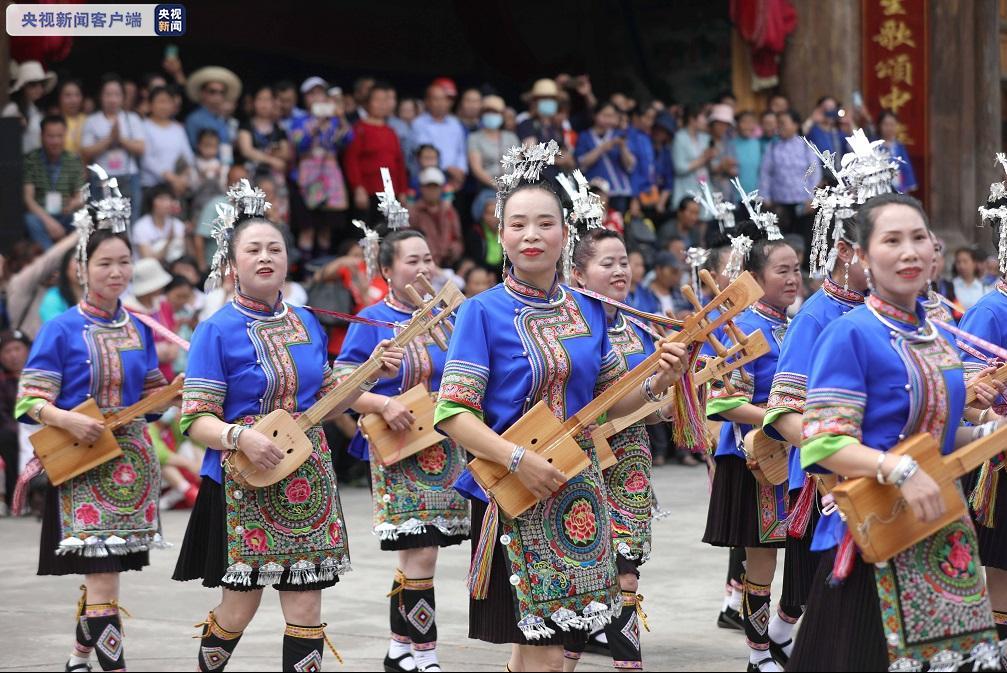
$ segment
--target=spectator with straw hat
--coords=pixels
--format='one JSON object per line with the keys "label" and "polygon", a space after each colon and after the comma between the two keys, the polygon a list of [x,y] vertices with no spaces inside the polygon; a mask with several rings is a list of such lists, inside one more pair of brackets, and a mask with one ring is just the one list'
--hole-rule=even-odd
{"label": "spectator with straw hat", "polygon": [[227,163],[231,163],[229,154],[233,151],[234,137],[229,124],[228,103],[235,104],[241,94],[243,84],[236,74],[229,69],[218,66],[207,66],[196,71],[186,80],[186,92],[190,100],[200,105],[186,119],[185,125],[190,144],[194,150],[198,144],[199,132],[206,128],[214,130],[220,139],[222,159]]}
{"label": "spectator with straw hat", "polygon": [[38,149],[42,146],[40,125],[43,115],[35,103],[43,96],[51,92],[56,86],[56,75],[52,72],[46,72],[39,61],[26,61],[18,66],[13,85],[8,89],[12,99],[3,110],[2,117],[19,117],[24,128],[22,139],[22,153],[27,153]]}

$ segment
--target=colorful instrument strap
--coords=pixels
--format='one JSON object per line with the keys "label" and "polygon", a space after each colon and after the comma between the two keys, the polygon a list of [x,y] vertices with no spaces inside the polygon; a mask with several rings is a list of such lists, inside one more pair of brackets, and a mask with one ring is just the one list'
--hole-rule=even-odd
{"label": "colorful instrument strap", "polygon": [[179,336],[157,321],[156,319],[149,315],[138,311],[128,310],[131,315],[168,341],[178,346],[188,352],[190,348],[190,342]]}
{"label": "colorful instrument strap", "polygon": [[672,328],[680,332],[683,327],[685,322],[668,317],[641,311],[633,307],[600,294],[583,288],[578,288],[570,287],[571,290],[618,308],[626,313],[656,324]]}
{"label": "colorful instrument strap", "polygon": [[1003,361],[1007,361],[1007,350],[999,346],[979,337],[966,332],[957,327],[942,321],[936,320],[932,320],[934,324],[950,332],[956,336],[975,345],[992,354]]}
{"label": "colorful instrument strap", "polygon": [[384,327],[394,329],[404,327],[405,323],[396,323],[366,318],[356,315],[327,310],[306,305],[301,307],[312,312],[334,317],[345,321],[378,327]]}

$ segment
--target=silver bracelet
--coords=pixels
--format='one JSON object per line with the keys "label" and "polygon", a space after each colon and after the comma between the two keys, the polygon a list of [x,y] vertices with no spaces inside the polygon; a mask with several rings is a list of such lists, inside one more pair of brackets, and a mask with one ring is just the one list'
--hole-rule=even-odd
{"label": "silver bracelet", "polygon": [[998,421],[991,421],[975,427],[972,432],[972,440],[974,441],[980,439],[989,435],[996,431],[999,425]]}
{"label": "silver bracelet", "polygon": [[882,471],[884,461],[887,456],[886,452],[879,452],[876,468],[876,478],[879,484],[885,485],[887,481]]}
{"label": "silver bracelet", "polygon": [[526,447],[516,444],[515,445],[512,454],[510,464],[507,470],[511,473],[516,473],[518,470],[521,462],[526,452]]}
{"label": "silver bracelet", "polygon": [[219,445],[222,450],[228,450],[230,447],[230,434],[236,426],[233,424],[226,424],[221,431],[219,439]]}
{"label": "silver bracelet", "polygon": [[918,465],[914,459],[910,456],[904,454],[900,459],[896,466],[888,475],[886,481],[889,484],[901,487],[905,482],[917,470]]}
{"label": "silver bracelet", "polygon": [[237,425],[231,437],[231,448],[235,451],[239,450],[239,439],[241,435],[247,428],[242,425]]}
{"label": "silver bracelet", "polygon": [[982,411],[978,419],[978,424],[981,425],[986,422],[986,419],[989,413],[992,411],[992,407],[989,407]]}
{"label": "silver bracelet", "polygon": [[359,389],[363,392],[368,392],[372,390],[376,386],[380,379],[375,379],[373,380],[366,380],[360,384]]}
{"label": "silver bracelet", "polygon": [[908,468],[900,478],[894,484],[899,488],[901,488],[907,480],[915,474],[918,470],[919,465],[915,460],[911,460]]}
{"label": "silver bracelet", "polygon": [[44,408],[49,405],[49,401],[42,400],[32,407],[28,414],[32,418],[39,424],[44,424],[41,418],[41,413]]}
{"label": "silver bracelet", "polygon": [[667,391],[663,394],[659,396],[654,393],[653,388],[653,383],[657,376],[657,374],[653,374],[644,381],[642,393],[645,401],[649,403],[656,403],[661,401],[667,397]]}

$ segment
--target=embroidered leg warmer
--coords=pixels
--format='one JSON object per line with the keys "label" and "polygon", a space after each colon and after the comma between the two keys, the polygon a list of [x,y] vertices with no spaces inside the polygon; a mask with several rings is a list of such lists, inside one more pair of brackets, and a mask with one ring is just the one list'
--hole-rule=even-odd
{"label": "embroidered leg warmer", "polygon": [[423,670],[431,666],[437,665],[436,649],[437,639],[435,591],[433,577],[413,579],[402,577],[401,608],[406,621],[409,637],[412,642],[413,656],[418,669]]}
{"label": "embroidered leg warmer", "polygon": [[283,640],[282,667],[283,672],[320,671],[321,667],[324,647],[328,646],[341,664],[341,657],[327,637],[324,631],[325,623],[315,626],[302,626],[287,623]]}
{"label": "embroidered leg warmer", "polygon": [[744,583],[744,591],[743,612],[746,637],[750,648],[754,651],[768,651],[770,642],[768,628],[771,617],[771,586],[756,584],[746,579]]}
{"label": "embroidered leg warmer", "polygon": [[640,629],[641,623],[649,631],[645,614],[642,609],[643,597],[633,592],[622,591],[622,609],[619,615],[606,626],[605,630],[616,670],[639,670],[643,669],[640,639]]}
{"label": "embroidered leg warmer", "polygon": [[115,600],[108,603],[94,604],[86,604],[84,611],[84,615],[81,619],[79,625],[84,634],[89,635],[100,666],[103,671],[117,671],[126,670],[126,666],[124,654],[123,633],[120,616],[120,607]]}
{"label": "embroidered leg warmer", "polygon": [[203,672],[212,671],[224,671],[229,659],[242,636],[242,632],[230,632],[220,627],[217,623],[213,612],[210,611],[206,621],[196,625],[203,628],[202,634],[198,636],[201,640],[198,656],[198,670]]}

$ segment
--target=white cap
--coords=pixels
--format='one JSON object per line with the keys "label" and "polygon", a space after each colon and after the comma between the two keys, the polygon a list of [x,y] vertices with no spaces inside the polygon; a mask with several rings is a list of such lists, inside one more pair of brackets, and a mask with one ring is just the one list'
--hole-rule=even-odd
{"label": "white cap", "polygon": [[318,76],[312,76],[303,81],[300,87],[300,92],[304,94],[317,87],[321,87],[327,90],[330,85],[326,80]]}
{"label": "white cap", "polygon": [[438,167],[427,167],[420,172],[419,179],[419,184],[422,185],[436,184],[439,186],[443,186],[446,182],[444,174]]}

